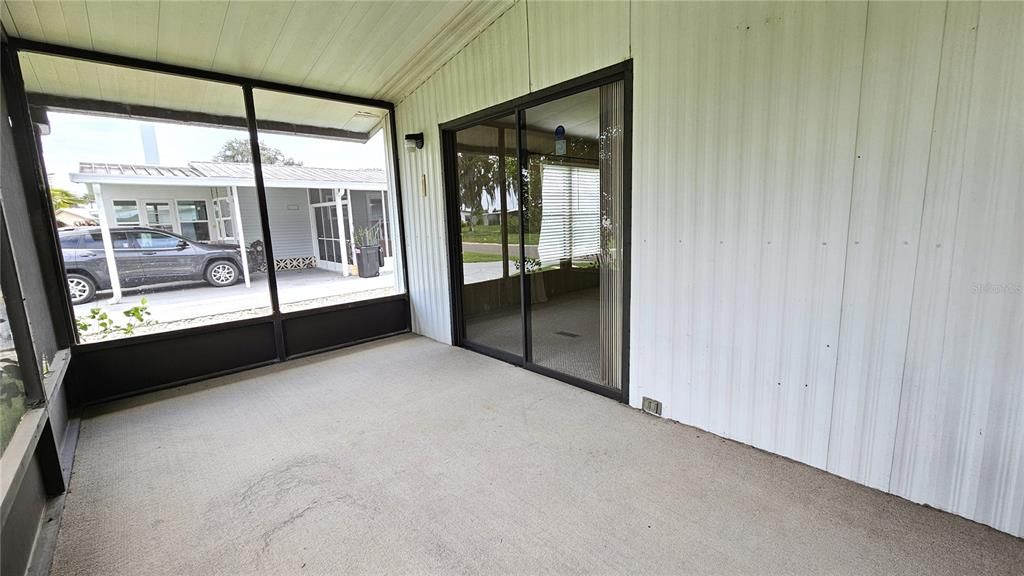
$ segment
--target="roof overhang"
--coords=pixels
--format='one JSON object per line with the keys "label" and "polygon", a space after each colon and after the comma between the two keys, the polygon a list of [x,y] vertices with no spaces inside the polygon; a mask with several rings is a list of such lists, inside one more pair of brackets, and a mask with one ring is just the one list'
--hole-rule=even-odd
{"label": "roof overhang", "polygon": [[[151,176],[129,176],[77,173],[71,173],[70,178],[71,182],[87,184],[150,185],[157,186],[200,187],[255,187],[255,180],[245,178],[205,177],[184,178]],[[381,183],[350,181],[296,180],[283,180],[265,179],[264,183],[266,188],[296,188],[300,189],[319,188],[361,190],[387,190],[387,183]]]}

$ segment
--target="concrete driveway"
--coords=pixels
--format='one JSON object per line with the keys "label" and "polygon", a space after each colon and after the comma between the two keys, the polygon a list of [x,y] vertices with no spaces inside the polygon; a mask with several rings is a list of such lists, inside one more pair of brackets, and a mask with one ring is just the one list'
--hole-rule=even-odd
{"label": "concrete driveway", "polygon": [[[266,274],[256,274],[249,288],[243,283],[224,288],[215,288],[203,282],[166,284],[162,286],[123,290],[121,302],[110,304],[110,292],[100,292],[95,301],[74,307],[76,319],[86,319],[93,308],[101,308],[119,324],[125,324],[126,319],[122,312],[140,305],[142,299],[146,297],[151,325],[137,330],[137,334],[158,332],[198,325],[216,323],[270,314],[270,296]],[[376,278],[344,277],[339,273],[318,269],[278,271],[277,276],[281,309],[285,312],[379,297],[396,293],[394,272],[384,272]],[[82,339],[84,343],[124,334],[104,335],[85,333]]]}

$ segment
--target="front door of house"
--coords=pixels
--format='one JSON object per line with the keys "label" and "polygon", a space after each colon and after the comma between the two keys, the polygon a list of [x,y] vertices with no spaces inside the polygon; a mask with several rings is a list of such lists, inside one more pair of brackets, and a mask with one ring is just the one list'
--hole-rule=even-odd
{"label": "front door of house", "polygon": [[339,220],[337,206],[334,202],[327,204],[311,205],[311,217],[313,221],[315,249],[318,267],[341,272],[346,264],[346,256],[344,252],[344,242],[342,234],[343,223]]}

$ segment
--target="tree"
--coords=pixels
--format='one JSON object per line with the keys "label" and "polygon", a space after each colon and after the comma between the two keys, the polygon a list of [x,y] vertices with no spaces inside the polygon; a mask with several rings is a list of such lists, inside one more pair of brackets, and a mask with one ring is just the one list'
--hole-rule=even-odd
{"label": "tree", "polygon": [[[460,152],[457,156],[458,177],[460,200],[463,208],[470,213],[469,227],[472,231],[475,225],[485,213],[485,204],[492,209],[500,202],[500,165],[498,156]],[[516,197],[516,157],[506,156],[505,176],[507,189]]]}
{"label": "tree", "polygon": [[[250,163],[252,159],[251,147],[249,140],[241,138],[229,139],[214,156],[212,161],[235,163]],[[261,163],[271,165],[302,166],[302,162],[286,156],[280,149],[267,145],[264,141],[259,141]]]}
{"label": "tree", "polygon": [[52,204],[55,210],[64,208],[68,208],[81,205],[84,203],[84,199],[66,190],[58,188],[51,188],[50,192]]}

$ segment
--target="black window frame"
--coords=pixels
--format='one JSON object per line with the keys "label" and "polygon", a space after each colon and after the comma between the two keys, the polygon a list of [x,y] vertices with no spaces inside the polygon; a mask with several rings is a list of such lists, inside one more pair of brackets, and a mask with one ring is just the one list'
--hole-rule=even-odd
{"label": "black window frame", "polygon": [[[8,93],[16,96],[18,107],[10,113],[25,137],[15,143],[20,165],[32,170],[36,186],[41,192],[50,222],[41,232],[46,238],[51,265],[49,296],[63,329],[62,342],[71,347],[73,360],[69,372],[69,396],[74,404],[89,404],[160,389],[410,332],[411,321],[405,227],[403,213],[395,103],[131,57],[4,36],[4,70]],[[378,108],[386,112],[391,162],[387,169],[392,171],[397,215],[396,231],[400,245],[403,293],[292,312],[280,312],[275,266],[266,267],[271,301],[271,315],[90,343],[77,343],[73,309],[66,288],[66,270],[49,192],[39,136],[33,125],[19,61],[22,51],[225,84],[241,88],[245,110],[244,124],[248,131],[266,261],[274,262],[266,192],[261,163],[253,91],[257,89]],[[212,360],[187,367],[169,365],[162,375],[158,369],[129,375],[115,368],[144,351],[173,356],[189,353],[198,342],[203,342],[202,354],[215,354],[220,349],[227,358],[223,361]],[[154,107],[153,114],[175,113]],[[269,337],[274,344],[269,348],[262,344]],[[378,322],[366,321],[378,313]],[[313,328],[323,331],[316,334],[307,333]]]}

